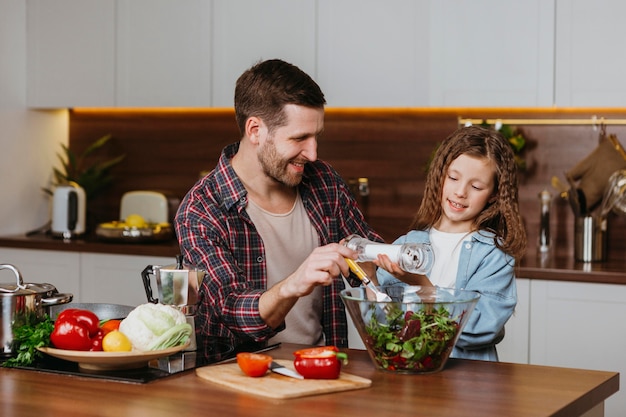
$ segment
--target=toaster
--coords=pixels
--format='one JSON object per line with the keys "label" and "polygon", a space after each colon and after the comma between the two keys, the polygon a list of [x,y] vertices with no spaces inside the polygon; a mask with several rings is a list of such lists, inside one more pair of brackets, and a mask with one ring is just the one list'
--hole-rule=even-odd
{"label": "toaster", "polygon": [[149,223],[169,223],[169,203],[167,197],[162,193],[154,191],[131,191],[123,194],[120,205],[120,220],[125,220],[129,215],[134,214],[140,215]]}

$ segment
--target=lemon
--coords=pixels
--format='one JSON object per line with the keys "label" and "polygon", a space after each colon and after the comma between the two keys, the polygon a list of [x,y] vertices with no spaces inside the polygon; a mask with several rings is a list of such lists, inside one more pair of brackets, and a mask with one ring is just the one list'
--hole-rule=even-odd
{"label": "lemon", "polygon": [[132,350],[132,345],[129,339],[125,334],[118,330],[113,330],[105,335],[102,341],[102,347],[103,351],[108,352],[124,352]]}
{"label": "lemon", "polygon": [[131,214],[126,217],[125,222],[128,227],[144,228],[148,226],[146,221],[141,215],[137,214]]}

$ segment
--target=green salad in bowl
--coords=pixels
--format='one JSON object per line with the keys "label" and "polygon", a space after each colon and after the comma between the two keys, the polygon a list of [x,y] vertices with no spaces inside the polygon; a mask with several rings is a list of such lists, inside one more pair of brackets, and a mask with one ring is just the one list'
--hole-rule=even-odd
{"label": "green salad in bowl", "polygon": [[471,314],[480,296],[477,292],[436,287],[402,286],[378,287],[383,292],[391,297],[391,301],[375,301],[364,287],[344,289],[340,294],[375,366],[384,371],[413,374],[438,372],[443,369],[463,328]]}

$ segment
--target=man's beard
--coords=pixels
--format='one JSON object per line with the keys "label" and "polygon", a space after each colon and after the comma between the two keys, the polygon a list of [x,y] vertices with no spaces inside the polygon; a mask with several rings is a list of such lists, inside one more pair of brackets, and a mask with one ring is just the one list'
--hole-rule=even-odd
{"label": "man's beard", "polygon": [[294,187],[300,184],[303,175],[290,173],[289,168],[290,160],[282,158],[282,157],[277,151],[273,139],[269,138],[264,146],[259,149],[258,154],[259,161],[266,175],[278,182],[289,187]]}

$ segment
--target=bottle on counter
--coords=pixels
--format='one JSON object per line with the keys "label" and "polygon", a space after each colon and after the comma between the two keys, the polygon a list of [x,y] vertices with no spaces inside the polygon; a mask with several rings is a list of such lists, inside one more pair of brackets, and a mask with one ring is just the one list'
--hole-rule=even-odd
{"label": "bottle on counter", "polygon": [[358,235],[351,235],[345,239],[344,245],[357,252],[359,256],[357,260],[362,262],[375,260],[379,254],[386,254],[392,261],[396,263],[406,272],[418,274],[427,274],[432,268],[434,261],[434,254],[431,245],[426,243],[385,244],[371,241]]}
{"label": "bottle on counter", "polygon": [[539,193],[539,197],[541,210],[540,219],[540,226],[538,248],[539,253],[549,253],[551,244],[550,229],[550,212],[552,196],[550,192],[546,190],[544,190]]}

